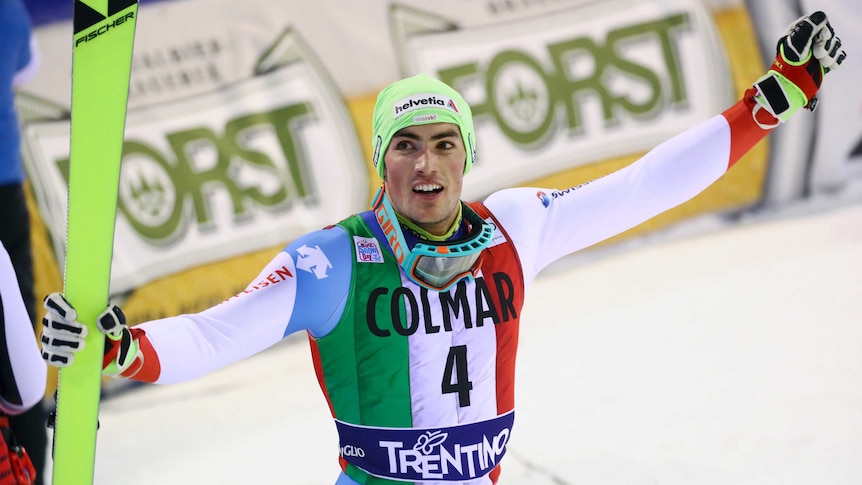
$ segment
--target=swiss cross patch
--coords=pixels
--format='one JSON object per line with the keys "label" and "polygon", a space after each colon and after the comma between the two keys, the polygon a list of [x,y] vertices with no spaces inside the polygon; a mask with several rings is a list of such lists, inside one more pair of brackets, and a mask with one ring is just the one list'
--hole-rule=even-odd
{"label": "swiss cross patch", "polygon": [[384,261],[383,255],[378,241],[373,238],[366,238],[357,236],[353,236],[356,252],[357,261],[361,263],[383,263]]}

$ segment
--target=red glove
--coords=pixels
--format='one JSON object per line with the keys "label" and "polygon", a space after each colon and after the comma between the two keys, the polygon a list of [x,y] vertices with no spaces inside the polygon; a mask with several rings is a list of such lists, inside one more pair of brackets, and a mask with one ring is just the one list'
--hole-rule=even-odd
{"label": "red glove", "polygon": [[822,83],[823,75],[839,67],[846,57],[846,53],[841,47],[841,42],[828,21],[825,13],[818,11],[810,15],[801,17],[791,24],[777,46],[777,54],[768,72],[753,85],[756,90],[754,101],[781,122],[786,121],[794,112],[803,107],[813,110],[816,106],[816,95]]}

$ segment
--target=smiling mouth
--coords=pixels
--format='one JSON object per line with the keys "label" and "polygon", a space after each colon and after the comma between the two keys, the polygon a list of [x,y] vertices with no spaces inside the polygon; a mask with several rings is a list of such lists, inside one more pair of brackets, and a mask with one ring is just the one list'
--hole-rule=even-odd
{"label": "smiling mouth", "polygon": [[441,185],[433,184],[422,184],[414,187],[413,190],[414,193],[426,195],[436,194],[442,192],[443,188]]}

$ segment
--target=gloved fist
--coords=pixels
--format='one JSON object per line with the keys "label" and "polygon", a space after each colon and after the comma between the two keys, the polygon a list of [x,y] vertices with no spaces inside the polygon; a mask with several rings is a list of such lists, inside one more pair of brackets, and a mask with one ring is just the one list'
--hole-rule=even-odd
{"label": "gloved fist", "polygon": [[776,57],[766,75],[757,80],[754,85],[756,92],[754,99],[759,106],[767,111],[781,122],[786,121],[794,112],[804,107],[814,111],[817,101],[815,96],[822,83],[823,75],[839,67],[846,57],[846,53],[841,47],[841,42],[821,10],[810,15],[801,17],[792,23],[778,43]]}
{"label": "gloved fist", "polygon": [[74,360],[74,353],[84,348],[88,331],[86,326],[77,321],[77,312],[61,294],[56,292],[48,295],[44,300],[43,305],[46,310],[46,314],[42,321],[43,325],[41,336],[42,356],[47,363],[58,367],[66,367],[72,364]]}
{"label": "gloved fist", "polygon": [[105,351],[103,362],[103,374],[116,377],[131,367],[133,363],[137,361],[135,373],[139,369],[143,359],[137,339],[133,335],[126,323],[125,315],[118,306],[112,306],[99,315],[96,324],[100,331],[106,335]]}
{"label": "gloved fist", "polygon": [[[72,305],[59,293],[48,294],[44,301],[45,314],[41,337],[43,358],[48,364],[60,367],[66,367],[74,363],[74,354],[84,348],[86,338],[88,331],[85,325],[77,321],[77,313]],[[117,375],[128,369],[139,355],[138,343],[127,326],[125,316],[118,306],[110,306],[97,317],[96,326],[106,336],[103,363],[103,373],[107,375]]]}

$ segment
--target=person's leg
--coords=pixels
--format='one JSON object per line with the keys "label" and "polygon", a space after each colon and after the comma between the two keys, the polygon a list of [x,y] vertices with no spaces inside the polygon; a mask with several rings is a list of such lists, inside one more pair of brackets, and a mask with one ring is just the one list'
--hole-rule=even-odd
{"label": "person's leg", "polygon": [[47,450],[47,437],[46,422],[47,418],[41,401],[25,413],[9,417],[10,427],[18,444],[26,450],[36,470],[37,477],[33,485],[40,485],[51,482],[44,479]]}
{"label": "person's leg", "polygon": [[[35,324],[36,313],[35,308],[34,281],[30,232],[30,220],[23,188],[19,183],[0,186],[0,223],[0,238],[10,257],[17,276],[19,285],[31,322]],[[41,485],[45,482],[43,478],[46,462],[46,449],[48,440],[44,407],[40,403],[27,412],[17,416],[10,416],[10,426],[19,444],[26,449],[37,471],[37,479],[34,485]]]}

